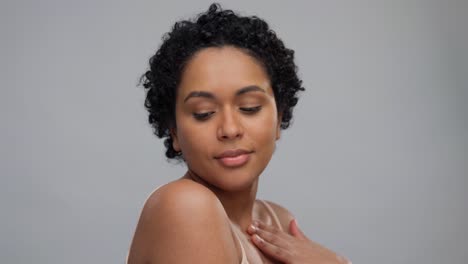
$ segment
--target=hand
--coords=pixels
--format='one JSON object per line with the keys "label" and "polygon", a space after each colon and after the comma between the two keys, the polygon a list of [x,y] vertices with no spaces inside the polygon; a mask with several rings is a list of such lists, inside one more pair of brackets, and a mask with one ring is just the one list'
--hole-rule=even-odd
{"label": "hand", "polygon": [[299,228],[295,219],[293,219],[289,225],[289,234],[276,228],[258,221],[254,221],[252,225],[248,228],[247,232],[251,235],[251,239],[256,246],[264,253],[279,261],[288,264],[306,263],[323,264],[351,264],[351,262],[345,258],[340,256],[328,249],[308,239]]}

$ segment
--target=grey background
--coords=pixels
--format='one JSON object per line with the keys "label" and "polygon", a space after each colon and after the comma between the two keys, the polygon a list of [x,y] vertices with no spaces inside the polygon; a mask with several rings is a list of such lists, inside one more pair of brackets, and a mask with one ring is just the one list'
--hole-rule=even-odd
{"label": "grey background", "polygon": [[[272,161],[262,176],[259,197],[280,203],[292,211],[309,237],[348,257],[355,263],[467,263],[468,251],[467,161],[468,143],[468,51],[468,1],[359,1],[224,1],[224,7],[265,18],[288,46],[296,51],[297,61],[306,89],[295,112],[295,121],[290,130],[284,132]],[[1,66],[0,206],[0,263],[123,263],[143,204],[148,194],[156,187],[182,175],[185,166],[166,163],[163,153],[162,142],[152,135],[143,106],[144,90],[136,87],[139,76],[147,69],[147,61],[159,45],[161,37],[176,20],[193,16],[207,8],[210,1],[113,1],[2,1],[0,6]]]}

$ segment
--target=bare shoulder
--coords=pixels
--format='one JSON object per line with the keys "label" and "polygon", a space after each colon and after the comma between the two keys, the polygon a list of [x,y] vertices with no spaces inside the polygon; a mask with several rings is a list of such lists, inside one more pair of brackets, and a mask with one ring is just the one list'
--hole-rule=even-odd
{"label": "bare shoulder", "polygon": [[289,229],[289,222],[295,218],[293,214],[288,210],[284,207],[276,203],[269,201],[266,200],[265,202],[267,202],[272,208],[278,217],[284,231],[288,231]]}
{"label": "bare shoulder", "polygon": [[160,215],[162,210],[166,213],[172,214],[173,213],[182,213],[185,211],[179,209],[185,209],[189,210],[194,209],[200,210],[207,209],[213,209],[213,205],[216,207],[220,206],[221,211],[224,212],[221,204],[215,195],[207,188],[202,185],[192,181],[191,180],[181,179],[162,186],[155,190],[147,199],[141,215],[150,216],[155,213]]}
{"label": "bare shoulder", "polygon": [[161,187],[154,191],[147,199],[141,213],[129,253],[128,263],[231,263],[238,262],[237,250],[232,237],[229,220],[222,205],[215,195],[207,188],[195,182],[188,180],[177,180]]}

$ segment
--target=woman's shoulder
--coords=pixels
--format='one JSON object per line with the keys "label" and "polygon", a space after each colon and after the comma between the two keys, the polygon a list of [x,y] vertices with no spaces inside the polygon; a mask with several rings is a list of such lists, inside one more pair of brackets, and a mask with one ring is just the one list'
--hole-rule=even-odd
{"label": "woman's shoulder", "polygon": [[188,207],[196,205],[196,209],[202,209],[206,207],[212,208],[211,205],[217,205],[222,207],[221,203],[213,192],[204,186],[191,180],[185,179],[179,179],[156,188],[148,197],[145,203],[143,210],[147,209],[151,212],[151,208],[158,207],[156,208],[164,207],[162,208],[169,207],[166,209],[172,209],[175,204]]}
{"label": "woman's shoulder", "polygon": [[292,220],[295,218],[294,216],[289,210],[282,206],[274,202],[266,200],[261,200],[266,203],[271,207],[275,214],[277,216],[282,228],[284,231],[288,231],[290,222]]}
{"label": "woman's shoulder", "polygon": [[[228,263],[230,259],[237,260],[237,252],[232,236],[228,218],[221,203],[211,191],[202,185],[192,181],[181,179],[162,186],[153,191],[147,199],[143,207],[137,226],[130,250],[129,263],[149,261],[164,262],[175,262],[188,263],[199,258],[210,262],[210,256],[214,260],[224,259]],[[233,250],[225,250],[229,247]],[[174,254],[176,252],[181,254]]]}
{"label": "woman's shoulder", "polygon": [[181,179],[169,183],[159,187],[148,197],[142,210],[141,218],[144,220],[149,220],[151,224],[164,225],[166,221],[171,225],[178,224],[188,227],[195,227],[200,228],[199,221],[209,224],[212,221],[217,221],[222,220],[227,223],[228,217],[221,203],[214,193],[203,185],[187,179]]}

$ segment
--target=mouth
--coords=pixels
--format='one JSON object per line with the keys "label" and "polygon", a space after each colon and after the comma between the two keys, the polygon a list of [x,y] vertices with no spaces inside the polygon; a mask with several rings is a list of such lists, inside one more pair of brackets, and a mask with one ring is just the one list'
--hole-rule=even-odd
{"label": "mouth", "polygon": [[241,149],[236,149],[232,150],[228,150],[223,152],[219,155],[214,158],[219,161],[223,166],[228,167],[237,167],[241,166],[245,164],[249,161],[251,155],[250,154],[254,152]]}

